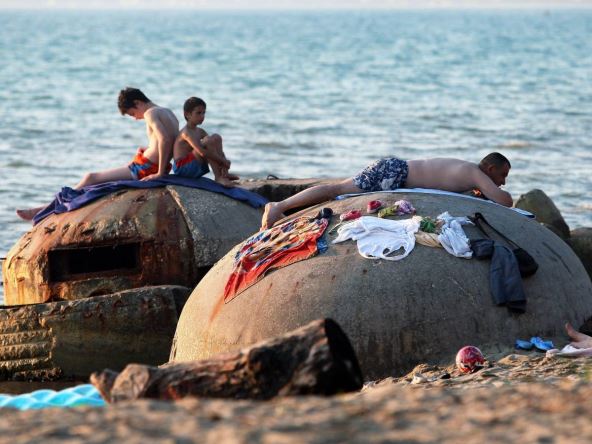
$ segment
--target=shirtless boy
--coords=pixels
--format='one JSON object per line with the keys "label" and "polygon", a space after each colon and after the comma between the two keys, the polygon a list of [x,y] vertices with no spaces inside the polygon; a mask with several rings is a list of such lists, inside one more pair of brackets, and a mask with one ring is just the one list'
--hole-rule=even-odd
{"label": "shirtless boy", "polygon": [[206,104],[201,98],[191,97],[184,103],[184,114],[187,124],[180,132],[175,141],[173,151],[173,170],[174,174],[186,177],[198,178],[209,172],[208,164],[212,167],[215,181],[227,187],[234,187],[233,181],[240,177],[229,173],[230,163],[223,151],[221,135],[216,134],[208,135],[206,131],[199,127],[205,120]]}
{"label": "shirtless boy", "polygon": [[312,187],[282,201],[267,203],[260,228],[265,229],[271,227],[275,222],[285,216],[281,214],[289,209],[308,206],[332,199],[341,194],[371,192],[404,188],[426,188],[457,192],[464,192],[477,188],[489,199],[508,207],[512,206],[513,202],[511,195],[498,187],[504,185],[511,166],[507,158],[498,153],[490,153],[477,164],[452,158],[437,158],[405,161],[397,158],[381,159],[363,169],[358,175],[340,182]]}
{"label": "shirtless boy", "polygon": [[[145,119],[149,143],[147,148],[139,148],[135,157],[127,166],[96,172],[87,173],[73,189],[80,189],[86,186],[112,181],[137,179],[142,180],[148,180],[161,177],[168,174],[175,138],[177,138],[179,122],[171,110],[157,105],[151,101],[138,89],[129,87],[120,91],[118,99],[118,107],[122,115],[128,115],[138,120]],[[45,207],[15,210],[18,216],[26,220],[32,220],[35,215]]]}

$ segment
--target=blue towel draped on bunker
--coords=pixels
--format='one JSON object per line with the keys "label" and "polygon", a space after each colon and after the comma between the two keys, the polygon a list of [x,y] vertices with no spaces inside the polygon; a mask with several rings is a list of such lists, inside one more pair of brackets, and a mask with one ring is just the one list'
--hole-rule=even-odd
{"label": "blue towel draped on bunker", "polygon": [[196,179],[171,175],[148,181],[127,180],[108,182],[85,187],[80,190],[75,190],[69,187],[63,187],[50,204],[34,216],[33,223],[37,224],[49,215],[62,213],[74,210],[86,205],[104,196],[126,188],[137,188],[142,189],[162,187],[168,185],[175,185],[188,187],[220,193],[237,200],[245,202],[255,208],[259,208],[269,201],[265,198],[258,194],[239,187],[227,188],[210,179],[203,177]]}

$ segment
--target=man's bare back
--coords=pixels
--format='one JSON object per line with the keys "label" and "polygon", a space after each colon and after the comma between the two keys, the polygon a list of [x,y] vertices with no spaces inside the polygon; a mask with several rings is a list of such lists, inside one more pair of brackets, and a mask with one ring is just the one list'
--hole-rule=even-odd
{"label": "man's bare back", "polygon": [[178,120],[170,109],[155,105],[144,113],[144,117],[146,124],[147,135],[149,142],[148,147],[144,153],[144,156],[154,163],[159,163],[159,146],[162,143],[171,147],[167,150],[165,145],[165,152],[168,151],[169,157],[169,161],[172,155],[172,144],[170,141],[174,142],[179,132],[179,124]]}
{"label": "man's bare back", "polygon": [[453,158],[430,158],[432,159],[413,160],[407,161],[408,167],[408,174],[405,184],[406,188],[426,188],[457,192],[464,192],[477,188],[488,198],[506,206],[511,206],[513,202],[510,195],[498,187],[505,184],[505,179],[509,171],[509,167],[487,174],[477,164]]}
{"label": "man's bare back", "polygon": [[405,185],[406,188],[425,188],[438,189],[456,192],[466,191],[475,186],[474,173],[478,168],[476,164],[452,158],[430,158],[432,159],[411,160],[407,161],[408,167],[408,173]]}

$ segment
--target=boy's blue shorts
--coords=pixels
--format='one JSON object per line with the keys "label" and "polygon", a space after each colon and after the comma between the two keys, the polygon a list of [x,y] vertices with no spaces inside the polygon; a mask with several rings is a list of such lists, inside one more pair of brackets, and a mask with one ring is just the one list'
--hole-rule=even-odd
{"label": "boy's blue shorts", "polygon": [[175,175],[183,176],[184,177],[197,178],[201,177],[206,174],[210,171],[207,163],[200,160],[195,156],[193,152],[189,152],[184,158],[173,160],[173,165],[172,170]]}

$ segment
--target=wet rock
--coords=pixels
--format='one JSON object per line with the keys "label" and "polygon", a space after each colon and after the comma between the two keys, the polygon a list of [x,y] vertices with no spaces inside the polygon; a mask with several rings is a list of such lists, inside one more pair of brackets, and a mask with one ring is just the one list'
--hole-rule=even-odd
{"label": "wet rock", "polygon": [[571,231],[570,237],[567,242],[581,261],[591,278],[592,278],[592,227],[583,227]]}
{"label": "wet rock", "polygon": [[559,235],[563,239],[567,239],[570,235],[570,231],[568,226],[560,212],[551,199],[540,189],[533,189],[525,194],[521,195],[515,203],[515,207],[534,213],[537,221],[550,226],[552,231]]}
{"label": "wet rock", "polygon": [[0,311],[0,380],[52,380],[72,378],[79,380],[86,378],[93,372],[107,367],[119,370],[131,362],[159,365],[166,362],[180,311],[190,292],[189,288],[177,286],[159,286],[134,289],[112,294],[79,300],[27,305],[20,307],[3,307]]}
{"label": "wet rock", "polygon": [[[257,193],[263,196],[269,200],[275,202],[283,200],[299,192],[316,185],[331,183],[344,179],[271,179],[249,179],[240,181],[240,186],[244,188]],[[292,209],[291,213],[295,212]]]}

